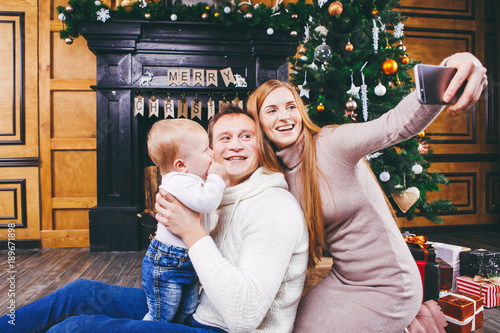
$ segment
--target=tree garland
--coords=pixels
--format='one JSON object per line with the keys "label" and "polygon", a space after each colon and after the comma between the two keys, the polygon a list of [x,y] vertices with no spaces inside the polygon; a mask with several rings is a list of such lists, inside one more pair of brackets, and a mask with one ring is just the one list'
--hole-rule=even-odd
{"label": "tree garland", "polygon": [[174,21],[183,22],[208,22],[221,24],[230,29],[249,27],[261,28],[270,35],[277,31],[289,31],[292,36],[296,36],[303,31],[305,25],[310,16],[316,11],[312,4],[306,4],[304,0],[299,0],[295,3],[289,3],[285,5],[280,1],[273,7],[268,7],[264,4],[249,5],[250,1],[243,3],[239,0],[235,2],[226,2],[221,6],[210,6],[206,3],[198,3],[191,6],[176,4],[172,6],[166,6],[163,1],[159,2],[137,1],[131,5],[125,7],[119,6],[114,9],[109,8],[102,0],[69,0],[68,6],[58,6],[59,19],[63,22],[64,26],[60,33],[60,38],[65,40],[69,45],[74,39],[79,37],[79,26],[82,21],[96,20],[105,24],[107,20],[130,20],[170,22]]}

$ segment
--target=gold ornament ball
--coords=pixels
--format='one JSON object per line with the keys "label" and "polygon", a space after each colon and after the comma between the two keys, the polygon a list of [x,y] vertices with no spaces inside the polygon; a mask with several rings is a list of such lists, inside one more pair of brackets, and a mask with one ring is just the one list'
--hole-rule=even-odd
{"label": "gold ornament ball", "polygon": [[378,11],[379,10],[376,9],[372,10],[372,14],[373,16],[377,16],[378,15]]}
{"label": "gold ornament ball", "polygon": [[245,14],[245,18],[249,20],[253,17],[253,14],[249,12]]}
{"label": "gold ornament ball", "polygon": [[385,74],[387,74],[387,75],[396,73],[397,69],[398,69],[398,65],[396,61],[392,59],[387,59],[382,65],[382,69]]}
{"label": "gold ornament ball", "polygon": [[346,109],[350,111],[353,111],[357,109],[357,105],[356,101],[352,100],[352,98],[348,98],[350,99],[346,102]]}
{"label": "gold ornament ball", "polygon": [[337,16],[341,14],[343,10],[343,6],[340,2],[336,1],[330,4],[328,10],[330,15],[333,16]]}
{"label": "gold ornament ball", "polygon": [[147,20],[149,20],[151,18],[151,14],[149,13],[145,13],[144,15]]}
{"label": "gold ornament ball", "polygon": [[403,57],[401,61],[403,65],[404,64],[408,64],[409,63],[409,59],[406,55],[405,57]]}
{"label": "gold ornament ball", "polygon": [[323,104],[321,102],[317,107],[317,111],[319,112],[323,112],[325,108]]}
{"label": "gold ornament ball", "polygon": [[73,39],[69,37],[65,38],[65,43],[69,45],[71,45],[73,43]]}
{"label": "gold ornament ball", "polygon": [[424,137],[425,136],[425,132],[423,131],[419,133],[418,132],[418,137]]}
{"label": "gold ornament ball", "polygon": [[219,12],[215,12],[214,14],[214,18],[215,16],[216,18],[220,15]]}
{"label": "gold ornament ball", "polygon": [[205,20],[207,20],[209,16],[209,14],[207,13],[203,13],[202,15],[202,19]]}
{"label": "gold ornament ball", "polygon": [[353,44],[352,44],[349,42],[345,47],[346,51],[350,52],[351,51],[353,50]]}
{"label": "gold ornament ball", "polygon": [[211,7],[207,6],[206,5],[205,10],[209,11],[211,9],[209,8]]}
{"label": "gold ornament ball", "polygon": [[298,32],[294,30],[290,32],[290,35],[293,37],[297,37],[298,36]]}

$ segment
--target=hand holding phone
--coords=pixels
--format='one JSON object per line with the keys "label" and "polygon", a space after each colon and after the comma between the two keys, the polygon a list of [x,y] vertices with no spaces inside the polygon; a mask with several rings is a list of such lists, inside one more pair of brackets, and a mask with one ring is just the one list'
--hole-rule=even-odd
{"label": "hand holding phone", "polygon": [[447,103],[443,101],[444,94],[453,77],[458,69],[451,67],[417,64],[414,69],[417,94],[418,100],[421,104],[455,104],[458,100],[463,92],[467,81],[465,81],[461,88],[457,92],[453,98]]}

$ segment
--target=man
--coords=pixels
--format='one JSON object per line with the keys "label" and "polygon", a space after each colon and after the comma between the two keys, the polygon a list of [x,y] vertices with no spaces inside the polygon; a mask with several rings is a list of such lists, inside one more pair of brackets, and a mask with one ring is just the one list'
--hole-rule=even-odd
{"label": "man", "polygon": [[[16,310],[16,331],[45,331],[50,328],[50,332],[157,332],[291,332],[305,277],[308,257],[308,242],[307,231],[300,206],[289,192],[283,174],[270,172],[259,166],[259,156],[256,144],[256,126],[251,116],[239,108],[230,107],[221,111],[210,123],[214,159],[227,169],[227,187],[220,206],[213,216],[213,230],[210,237],[201,223],[201,215],[184,207],[173,197],[163,192],[169,201],[157,194],[157,219],[180,237],[189,248],[189,255],[202,285],[199,305],[193,316],[183,325],[153,321],[141,321],[148,310],[144,290],[114,286],[90,280],[80,279],[70,283],[42,299]],[[9,317],[0,317],[0,331],[7,332],[13,328],[8,323]]]}
{"label": "man", "polygon": [[[214,154],[214,160],[225,168],[227,175],[227,187],[220,206],[216,212],[217,224],[210,237],[200,223],[200,215],[189,211],[166,192],[160,193],[157,198],[158,221],[165,224],[169,230],[183,239],[189,249],[189,254],[203,287],[198,308],[193,316],[196,321],[204,325],[221,328],[230,332],[247,331],[271,331],[288,332],[292,329],[296,308],[303,286],[307,263],[307,233],[300,208],[288,193],[286,182],[282,174],[269,172],[266,168],[259,168],[259,156],[256,137],[256,125],[250,114],[234,105],[220,111],[209,123],[209,137]],[[165,195],[169,203],[160,196]]]}

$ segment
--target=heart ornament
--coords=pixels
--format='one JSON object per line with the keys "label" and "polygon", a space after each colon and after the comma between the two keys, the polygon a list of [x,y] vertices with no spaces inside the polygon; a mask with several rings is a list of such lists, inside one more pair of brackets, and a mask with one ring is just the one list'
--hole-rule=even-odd
{"label": "heart ornament", "polygon": [[406,213],[418,200],[420,196],[420,192],[418,188],[415,187],[411,187],[406,189],[406,190],[403,194],[393,193],[391,194],[393,198],[397,205],[403,213]]}

